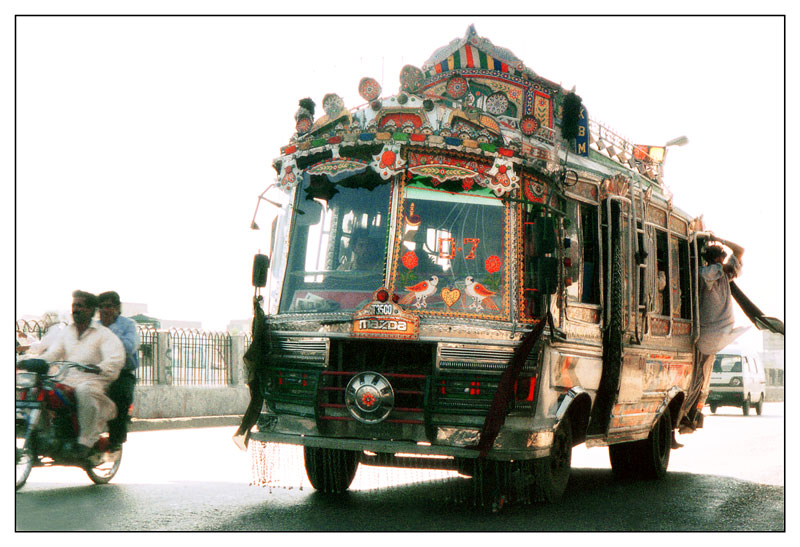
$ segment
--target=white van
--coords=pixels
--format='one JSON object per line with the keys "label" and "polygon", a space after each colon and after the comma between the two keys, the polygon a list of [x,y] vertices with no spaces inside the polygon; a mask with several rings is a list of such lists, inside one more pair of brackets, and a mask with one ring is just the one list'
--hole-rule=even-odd
{"label": "white van", "polygon": [[757,415],[761,415],[766,389],[766,380],[763,366],[754,353],[729,345],[716,355],[710,381],[709,394],[706,402],[714,414],[719,406],[736,406],[742,408],[743,414],[748,416],[751,405],[755,407]]}

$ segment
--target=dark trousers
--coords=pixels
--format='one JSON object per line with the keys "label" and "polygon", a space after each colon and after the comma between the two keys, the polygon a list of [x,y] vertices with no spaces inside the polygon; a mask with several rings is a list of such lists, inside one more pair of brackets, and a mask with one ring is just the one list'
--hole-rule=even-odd
{"label": "dark trousers", "polygon": [[109,439],[112,444],[121,444],[127,440],[127,428],[129,420],[129,409],[134,397],[134,389],[136,382],[135,372],[132,370],[124,369],[119,376],[109,387],[108,392],[108,396],[113,400],[117,407],[117,417],[108,422],[109,434]]}
{"label": "dark trousers", "polygon": [[683,415],[687,418],[690,423],[694,423],[697,416],[701,411],[707,398],[710,381],[710,377],[715,359],[715,354],[709,355],[705,355],[695,349],[694,361],[694,369],[691,383],[685,400]]}

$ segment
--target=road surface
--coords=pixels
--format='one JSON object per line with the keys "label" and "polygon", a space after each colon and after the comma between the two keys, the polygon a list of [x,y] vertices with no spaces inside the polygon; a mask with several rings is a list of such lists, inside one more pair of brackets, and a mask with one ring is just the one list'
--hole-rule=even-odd
{"label": "road surface", "polygon": [[672,451],[668,476],[663,481],[617,482],[612,478],[606,448],[576,447],[573,453],[573,473],[563,501],[553,505],[508,504],[497,514],[471,505],[441,472],[360,468],[351,491],[337,498],[316,493],[304,477],[301,453],[289,447],[273,453],[281,486],[273,488],[252,486],[251,455],[238,451],[230,440],[235,427],[139,432],[129,434],[120,471],[109,486],[93,486],[83,471],[69,468],[34,469],[27,485],[16,494],[16,530],[65,530],[258,531],[262,530],[323,531],[470,531],[685,531],[784,530],[784,420],[782,402],[765,404],[764,415],[744,417],[739,410],[721,407],[716,415],[707,415],[704,431],[678,437],[685,447]]}

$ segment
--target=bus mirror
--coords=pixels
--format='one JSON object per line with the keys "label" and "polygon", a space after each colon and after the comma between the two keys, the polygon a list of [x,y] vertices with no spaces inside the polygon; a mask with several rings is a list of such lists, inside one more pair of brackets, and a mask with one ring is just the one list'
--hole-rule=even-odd
{"label": "bus mirror", "polygon": [[555,218],[551,216],[537,218],[534,224],[534,233],[535,253],[539,256],[555,252],[556,242],[556,225]]}
{"label": "bus mirror", "polygon": [[542,294],[552,295],[556,292],[558,284],[558,261],[557,257],[540,257],[537,259],[536,274],[536,281],[535,285],[537,290]]}
{"label": "bus mirror", "polygon": [[257,254],[254,256],[252,276],[252,283],[254,287],[262,288],[266,286],[266,282],[269,265],[269,258],[265,255],[261,254]]}

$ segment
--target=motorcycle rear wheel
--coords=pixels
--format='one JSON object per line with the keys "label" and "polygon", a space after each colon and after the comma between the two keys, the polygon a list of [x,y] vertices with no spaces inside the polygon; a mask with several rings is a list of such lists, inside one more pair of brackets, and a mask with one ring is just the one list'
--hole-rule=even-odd
{"label": "motorcycle rear wheel", "polygon": [[104,461],[94,466],[90,462],[85,464],[84,469],[89,477],[94,483],[99,485],[106,484],[111,481],[116,474],[121,464],[122,452],[121,446],[118,452],[113,453],[114,457],[111,461]]}
{"label": "motorcycle rear wheel", "polygon": [[15,491],[20,489],[26,482],[34,464],[35,458],[29,437],[16,435],[15,452],[16,474]]}

